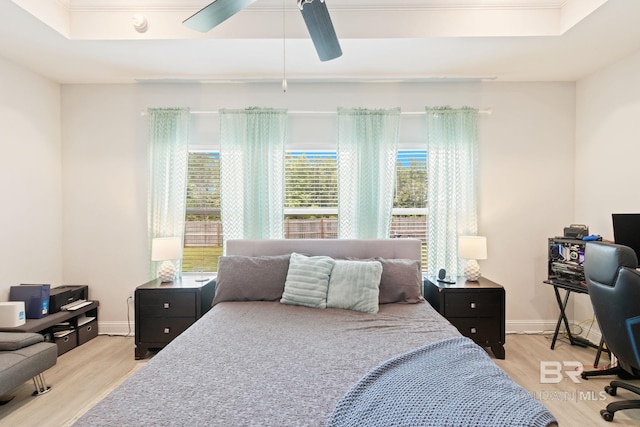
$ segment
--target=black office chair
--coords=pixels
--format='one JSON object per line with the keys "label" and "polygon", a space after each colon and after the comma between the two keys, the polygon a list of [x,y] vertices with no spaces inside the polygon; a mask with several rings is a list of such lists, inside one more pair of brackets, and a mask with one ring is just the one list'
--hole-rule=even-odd
{"label": "black office chair", "polygon": [[[617,374],[620,378],[632,378],[640,376],[640,297],[640,273],[636,270],[638,262],[635,252],[630,248],[625,246],[601,242],[590,242],[585,247],[584,269],[585,277],[595,315],[608,349],[617,359],[617,366],[606,370],[599,371],[583,372],[582,377]],[[612,421],[616,411],[640,407],[640,400],[628,400],[610,403],[600,414],[607,421]],[[640,388],[614,379],[605,389],[608,394],[615,396],[619,387],[640,395]]]}

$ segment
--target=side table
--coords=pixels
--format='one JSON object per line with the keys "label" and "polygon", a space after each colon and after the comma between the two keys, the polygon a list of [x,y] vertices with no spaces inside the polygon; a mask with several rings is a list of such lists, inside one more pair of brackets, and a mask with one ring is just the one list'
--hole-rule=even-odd
{"label": "side table", "polygon": [[199,319],[211,306],[215,290],[215,279],[204,281],[199,281],[194,277],[185,276],[172,282],[162,282],[158,278],[137,287],[135,291],[135,358],[140,359],[145,357],[149,349],[159,349],[165,346]]}
{"label": "side table", "polygon": [[464,277],[458,277],[454,284],[439,282],[434,278],[426,278],[424,282],[424,295],[428,302],[442,315],[448,320],[464,335],[472,339],[479,345],[483,347],[490,347],[496,358],[505,359],[505,291],[502,286],[488,279],[481,277],[478,282],[467,282]]}

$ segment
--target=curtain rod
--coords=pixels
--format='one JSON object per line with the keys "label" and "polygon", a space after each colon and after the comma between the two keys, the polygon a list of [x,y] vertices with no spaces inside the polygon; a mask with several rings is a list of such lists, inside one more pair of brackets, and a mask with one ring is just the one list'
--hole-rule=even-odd
{"label": "curtain rod", "polygon": [[[290,110],[287,114],[300,115],[330,115],[332,114],[337,115],[337,111],[322,111]],[[400,115],[423,115],[427,113],[426,111],[412,111],[402,112],[401,110]],[[191,114],[218,114],[218,111],[191,111]],[[489,108],[485,109],[478,110],[478,114],[486,114],[490,115],[493,111]],[[455,108],[452,112],[457,111]],[[442,112],[441,110],[437,112]]]}
{"label": "curtain rod", "polygon": [[[322,111],[290,110],[287,114],[298,115],[337,115],[337,111]],[[199,111],[195,110],[190,112],[190,114],[201,115],[212,115],[219,114],[219,111]],[[423,115],[427,114],[427,111],[409,111],[405,112],[401,111],[400,115]],[[492,108],[485,108],[483,109],[479,109],[478,112],[480,114],[492,115]],[[145,116],[147,112],[142,110],[141,115]],[[442,113],[447,113],[447,111],[442,111],[438,110],[437,112]],[[453,109],[451,112],[459,111],[460,110]]]}

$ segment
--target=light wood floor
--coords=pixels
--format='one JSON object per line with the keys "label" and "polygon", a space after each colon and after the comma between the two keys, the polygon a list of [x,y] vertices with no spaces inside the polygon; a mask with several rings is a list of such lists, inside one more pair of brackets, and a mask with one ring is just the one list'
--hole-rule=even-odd
{"label": "light wood floor", "polygon": [[34,389],[32,381],[27,382],[13,392],[14,399],[4,406],[0,406],[0,426],[40,427],[45,426],[49,427],[68,426],[142,365],[145,361],[135,361],[134,356],[134,337],[99,336],[86,343],[58,357],[56,365],[45,372],[46,382],[53,388],[46,394],[35,397],[30,396]]}
{"label": "light wood floor", "polygon": [[[0,426],[68,426],[142,365],[146,361],[135,361],[133,353],[134,346],[132,337],[116,337],[100,336],[58,358],[58,364],[46,372],[46,378],[52,389],[50,393],[35,398],[30,395],[33,389],[32,383],[28,382],[16,390],[14,400],[0,408]],[[608,403],[618,399],[635,398],[631,393],[620,389],[617,397],[599,394],[613,377],[594,378],[575,384],[567,378],[558,384],[540,384],[540,360],[560,362],[565,361],[581,361],[587,370],[591,369],[595,356],[595,350],[571,346],[563,341],[557,342],[555,350],[550,350],[550,337],[542,335],[508,335],[506,345],[506,360],[495,360],[512,378],[544,404],[557,418],[561,427],[620,426],[640,426],[640,410],[629,410],[616,413],[613,424],[600,419],[599,411]],[[608,363],[608,358],[604,355],[600,365]],[[633,381],[639,386],[640,381]]]}
{"label": "light wood floor", "polygon": [[[496,360],[497,364],[511,376],[514,380],[545,405],[556,417],[561,427],[622,426],[640,426],[640,409],[622,411],[615,414],[613,422],[606,422],[601,418],[599,413],[607,404],[616,400],[637,399],[637,395],[625,390],[619,389],[616,398],[604,393],[604,388],[611,380],[619,378],[613,376],[604,376],[585,380],[578,378],[580,382],[576,384],[566,376],[559,384],[542,384],[540,380],[540,361],[567,362],[578,361],[583,364],[585,371],[592,371],[596,353],[595,349],[572,346],[565,340],[558,340],[554,350],[550,349],[551,335],[515,335],[511,334],[506,336],[506,360]],[[604,368],[610,361],[605,353],[600,359],[599,368]],[[640,379],[629,382],[640,386]]]}

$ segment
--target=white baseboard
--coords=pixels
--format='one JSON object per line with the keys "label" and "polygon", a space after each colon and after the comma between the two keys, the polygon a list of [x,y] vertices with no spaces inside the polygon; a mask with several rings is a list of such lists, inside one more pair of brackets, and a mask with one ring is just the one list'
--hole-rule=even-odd
{"label": "white baseboard", "polygon": [[[516,321],[506,321],[506,334],[553,334],[556,326],[557,320],[541,321],[542,320],[530,321],[516,320]],[[125,321],[115,322],[99,321],[99,334],[104,335],[120,335],[124,336],[129,335],[134,336],[135,326],[132,320],[130,324]],[[588,339],[592,342],[598,344],[601,338],[600,332],[597,328],[593,328],[587,336],[581,335],[584,338]],[[562,325],[560,331],[564,332],[564,325]]]}
{"label": "white baseboard", "polygon": [[129,323],[125,322],[114,322],[98,321],[99,335],[119,335],[124,336],[129,335],[134,336],[135,330],[135,326],[133,322]]}
{"label": "white baseboard", "polygon": [[[556,328],[557,320],[553,321],[506,321],[506,334],[553,334]],[[588,340],[597,345],[599,344],[602,337],[600,330],[596,326],[587,331],[583,330],[581,334],[576,334],[573,327],[574,323],[571,323],[572,327],[571,329],[574,334]],[[561,334],[565,331],[564,324],[561,324],[560,333]]]}
{"label": "white baseboard", "polygon": [[[514,321],[507,321],[505,327],[507,334],[520,334],[518,333],[527,334],[543,334],[547,333],[552,334],[555,330],[557,321],[548,321],[538,320],[532,321],[516,320]],[[560,329],[564,331],[564,328]]]}
{"label": "white baseboard", "polygon": [[[506,333],[547,333],[551,334],[555,329],[556,323],[553,321],[510,321],[506,323]],[[121,335],[134,334],[135,327],[134,322],[129,323],[120,321],[99,321],[99,334],[106,335]]]}

